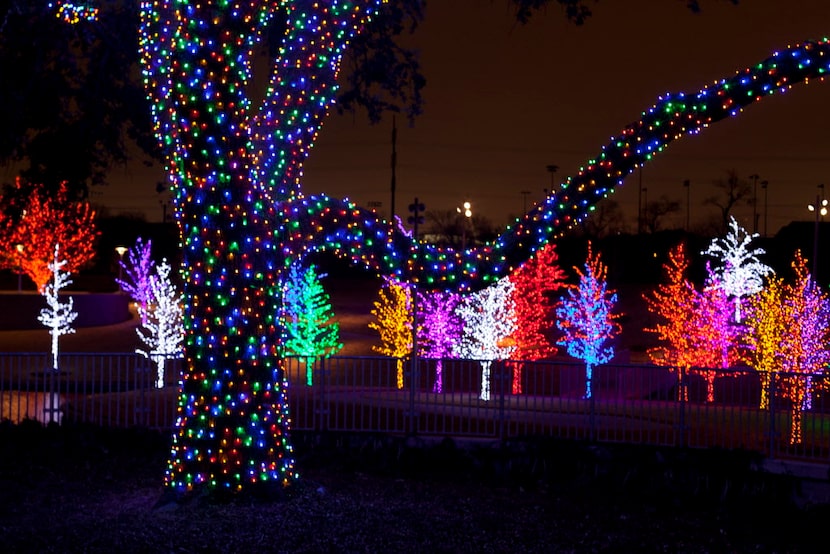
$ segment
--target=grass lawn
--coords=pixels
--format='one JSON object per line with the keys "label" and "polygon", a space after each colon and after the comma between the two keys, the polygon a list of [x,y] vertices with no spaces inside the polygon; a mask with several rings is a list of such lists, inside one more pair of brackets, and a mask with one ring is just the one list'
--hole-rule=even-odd
{"label": "grass lawn", "polygon": [[164,504],[161,483],[170,437],[152,432],[79,426],[47,427],[25,421],[22,425],[0,424],[0,534],[3,552],[663,552],[814,552],[825,540],[823,529],[830,507],[797,505],[797,480],[754,471],[755,456],[740,452],[664,449],[635,446],[603,446],[545,439],[521,439],[506,444],[488,443],[457,444],[448,440],[430,442],[376,435],[294,435],[299,481],[274,499],[243,497],[221,502],[200,497]]}

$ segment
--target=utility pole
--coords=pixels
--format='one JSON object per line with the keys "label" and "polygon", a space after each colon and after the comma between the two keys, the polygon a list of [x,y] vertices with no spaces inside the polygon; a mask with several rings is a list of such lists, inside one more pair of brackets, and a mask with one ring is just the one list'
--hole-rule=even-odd
{"label": "utility pole", "polygon": [[527,197],[530,193],[530,191],[524,190],[520,191],[520,193],[523,197],[523,204],[522,213],[523,215],[527,213]]}
{"label": "utility pole", "polygon": [[761,183],[762,188],[764,191],[764,231],[763,236],[767,237],[768,230],[767,226],[768,220],[768,184],[769,184],[767,180],[763,180]]}
{"label": "utility pole", "polygon": [[638,200],[637,230],[638,234],[643,232],[643,202],[642,197],[643,197],[642,174],[642,165],[640,165],[639,170]]}
{"label": "utility pole", "polygon": [[758,222],[757,215],[757,186],[759,178],[759,174],[754,174],[749,176],[750,179],[753,179],[753,198],[752,202],[753,206],[753,233],[757,233]]}
{"label": "utility pole", "polygon": [[685,228],[687,233],[689,232],[690,228],[690,181],[691,180],[687,179],[683,181],[683,185],[686,189],[686,224]]}
{"label": "utility pole", "polygon": [[395,203],[396,181],[396,139],[397,135],[396,126],[396,119],[393,113],[392,120],[392,129],[391,142],[392,146],[391,161],[391,192],[390,215],[390,222],[393,222],[395,217]]}
{"label": "utility pole", "polygon": [[[559,166],[554,164],[550,164],[545,167],[550,174],[551,183],[550,181],[550,192],[552,195],[555,190],[555,175],[559,168]],[[547,197],[547,191],[546,194]]]}

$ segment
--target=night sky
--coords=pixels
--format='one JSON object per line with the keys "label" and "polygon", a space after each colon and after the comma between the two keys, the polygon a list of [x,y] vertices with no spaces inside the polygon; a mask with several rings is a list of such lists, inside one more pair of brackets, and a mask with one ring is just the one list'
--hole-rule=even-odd
{"label": "night sky", "polygon": [[[682,1],[628,0],[624,2],[601,1],[592,18],[581,28],[568,23],[557,8],[523,27],[515,23],[503,0],[434,0],[428,3],[425,21],[410,41],[419,50],[427,82],[425,112],[412,126],[398,116],[396,213],[403,216],[415,195],[430,209],[452,209],[469,199],[474,211],[503,226],[552,187],[548,164],[560,167],[552,178],[555,186],[600,152],[601,146],[667,92],[692,92],[767,58],[777,49],[830,34],[830,4],[824,0],[743,0],[738,7],[722,0],[702,0],[703,14],[693,15]],[[716,215],[716,208],[703,206],[703,199],[716,193],[712,183],[734,168],[744,180],[755,173],[768,182],[767,221],[770,234],[793,219],[812,220],[806,204],[814,201],[820,183],[826,182],[830,198],[830,82],[813,82],[747,107],[741,115],[673,143],[641,172],[647,200],[664,196],[681,202],[682,208],[666,226],[682,226],[686,216],[684,180],[691,181],[691,224]],[[306,165],[304,191],[349,198],[358,204],[381,203],[379,213],[388,217],[390,205],[391,116],[373,127],[361,115],[330,116]],[[114,211],[144,211],[152,222],[162,216],[153,187],[164,175],[135,166],[112,177],[115,183],[99,199]],[[634,172],[614,196],[626,211],[629,230],[635,230],[640,174]],[[742,206],[734,214],[751,231],[752,206]],[[763,190],[758,186],[759,232],[764,230]]]}

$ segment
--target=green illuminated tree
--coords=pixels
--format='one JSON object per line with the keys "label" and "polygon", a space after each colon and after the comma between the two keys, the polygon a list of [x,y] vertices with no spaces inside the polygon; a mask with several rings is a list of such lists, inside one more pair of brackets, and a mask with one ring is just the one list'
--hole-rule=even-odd
{"label": "green illuminated tree", "polygon": [[308,386],[313,385],[313,364],[318,357],[331,357],[344,346],[339,342],[339,323],[333,320],[334,316],[332,310],[329,296],[324,289],[320,281],[326,274],[318,275],[314,265],[310,265],[303,271],[296,262],[290,267],[283,297],[284,323],[287,336],[285,344],[286,352],[302,358],[306,365],[306,381]]}

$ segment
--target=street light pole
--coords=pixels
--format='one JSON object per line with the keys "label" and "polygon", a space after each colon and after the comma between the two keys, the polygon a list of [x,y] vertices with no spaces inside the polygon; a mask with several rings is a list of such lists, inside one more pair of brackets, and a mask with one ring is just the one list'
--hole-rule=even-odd
{"label": "street light pole", "polygon": [[814,282],[818,282],[818,251],[819,227],[820,215],[822,219],[828,212],[827,206],[829,202],[823,198],[824,194],[824,185],[820,183],[819,188],[822,192],[816,194],[816,203],[808,205],[808,210],[815,213],[813,252],[813,278]]}
{"label": "street light pole", "polygon": [[754,174],[749,176],[753,181],[753,233],[757,233],[757,186],[759,178],[759,174]]}
{"label": "street light pole", "polygon": [[124,246],[116,246],[115,250],[119,257],[119,289],[124,290],[120,283],[123,279],[123,255],[127,252],[128,248]]}
{"label": "street light pole", "polygon": [[469,201],[465,201],[462,206],[456,208],[458,214],[464,215],[464,219],[462,219],[462,233],[461,248],[463,252],[465,250],[466,242],[466,233],[467,221],[472,217],[471,204]]}
{"label": "street light pole", "polygon": [[690,226],[690,181],[691,180],[687,179],[683,181],[683,185],[686,189],[686,232],[689,232]]}
{"label": "street light pole", "polygon": [[768,184],[769,184],[767,180],[762,180],[761,183],[762,188],[764,191],[764,234],[763,232],[764,237],[767,237],[768,230],[767,226],[768,220]]}

